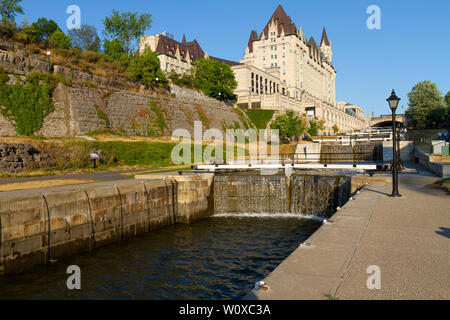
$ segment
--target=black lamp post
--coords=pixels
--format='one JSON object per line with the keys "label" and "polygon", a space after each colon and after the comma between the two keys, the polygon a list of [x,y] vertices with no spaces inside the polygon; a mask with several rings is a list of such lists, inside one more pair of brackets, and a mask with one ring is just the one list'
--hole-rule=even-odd
{"label": "black lamp post", "polygon": [[396,110],[401,99],[397,97],[393,89],[391,95],[387,100],[388,103],[392,112],[393,132],[393,154],[392,173],[393,189],[391,197],[401,197],[398,190],[398,166],[397,144],[396,120]]}

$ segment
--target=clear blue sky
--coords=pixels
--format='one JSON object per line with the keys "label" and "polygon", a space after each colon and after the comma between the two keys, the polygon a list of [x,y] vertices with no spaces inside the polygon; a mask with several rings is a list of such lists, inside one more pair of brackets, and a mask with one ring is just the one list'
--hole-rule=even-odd
{"label": "clear blue sky", "polygon": [[[450,0],[413,1],[409,0],[347,0],[343,1],[329,0],[314,1],[307,0],[274,1],[240,0],[216,1],[208,0],[182,1],[168,0],[164,1],[138,0],[23,0],[25,15],[17,17],[19,23],[25,16],[31,23],[40,17],[53,18],[66,32],[67,6],[74,4],[81,8],[82,16],[82,23],[96,26],[100,35],[103,29],[101,20],[115,9],[153,14],[153,26],[148,33],[153,34],[166,30],[175,35],[175,39],[180,41],[184,32],[188,41],[196,38],[204,50],[214,56],[237,61],[242,59],[252,28],[260,33],[279,3],[298,26],[302,26],[305,36],[313,36],[319,43],[323,26],[325,26],[334,51],[333,62],[337,72],[336,90],[338,101],[343,100],[363,106],[369,114],[373,111],[376,115],[389,113],[386,99],[394,87],[406,108],[408,102],[407,94],[416,82],[427,80],[435,82],[443,94],[450,90]],[[374,4],[381,8],[381,30],[369,30],[366,26],[366,21],[369,16],[366,12],[367,7]]]}

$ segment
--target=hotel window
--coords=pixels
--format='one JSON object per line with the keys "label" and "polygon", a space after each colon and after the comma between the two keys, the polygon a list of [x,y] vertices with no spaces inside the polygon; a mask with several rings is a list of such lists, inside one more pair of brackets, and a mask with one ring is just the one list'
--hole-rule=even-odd
{"label": "hotel window", "polygon": [[256,74],[256,93],[259,93],[258,78],[259,78]]}
{"label": "hotel window", "polygon": [[251,92],[254,92],[254,73],[251,73]]}
{"label": "hotel window", "polygon": [[261,75],[260,80],[260,93],[263,93],[263,79]]}
{"label": "hotel window", "polygon": [[268,91],[268,81],[269,80],[265,79],[265,92],[267,95]]}

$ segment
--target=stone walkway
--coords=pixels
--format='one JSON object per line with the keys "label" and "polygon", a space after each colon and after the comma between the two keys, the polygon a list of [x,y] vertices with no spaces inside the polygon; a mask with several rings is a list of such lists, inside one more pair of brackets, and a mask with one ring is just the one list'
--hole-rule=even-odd
{"label": "stone walkway", "polygon": [[[388,197],[392,190],[391,183],[372,183],[362,190],[359,195],[331,218],[331,222],[324,225],[264,280],[270,287],[269,291],[253,291],[245,298],[250,299],[420,299],[450,299],[450,195],[444,191],[427,187],[439,178],[426,172],[419,166],[408,164],[409,170],[401,175],[399,190],[403,197],[399,198]],[[381,289],[367,289],[367,281],[370,276],[367,272],[368,266],[378,266],[380,270]]]}

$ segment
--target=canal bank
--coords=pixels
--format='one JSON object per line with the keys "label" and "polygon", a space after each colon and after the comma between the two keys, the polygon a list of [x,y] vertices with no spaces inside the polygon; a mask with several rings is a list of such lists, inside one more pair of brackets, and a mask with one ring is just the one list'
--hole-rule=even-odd
{"label": "canal bank", "polygon": [[[444,191],[428,187],[438,179],[415,164],[407,163],[408,171],[400,175],[400,192],[403,198],[390,198],[391,183],[373,182],[363,188],[355,199],[350,201],[325,224],[300,246],[264,280],[270,287],[270,291],[254,290],[247,295],[245,299],[265,299],[269,300],[290,299],[416,299],[450,299],[450,293],[450,209],[450,196]],[[366,270],[371,266],[378,266],[381,274],[381,289],[371,289],[367,288],[367,280],[372,274]]]}
{"label": "canal bank", "polygon": [[292,214],[296,217],[307,216],[318,216],[327,217],[333,214],[337,208],[347,202],[351,192],[361,182],[346,173],[329,173],[321,172],[299,173],[288,177],[284,173],[268,176],[245,172],[221,175],[191,172],[182,175],[174,174],[157,174],[137,176],[137,180],[127,180],[112,182],[93,183],[81,186],[69,186],[39,189],[26,192],[15,191],[0,193],[0,274],[19,273],[38,264],[49,264],[60,259],[64,259],[85,251],[92,252],[96,248],[168,226],[178,224],[188,224],[216,213]]}
{"label": "canal bank", "polygon": [[21,192],[5,192],[0,194],[0,274],[16,273],[24,271],[38,264],[48,264],[84,251],[92,251],[99,247],[178,223],[187,223],[203,218],[208,209],[213,174],[197,174],[181,179],[157,179],[149,181],[124,180],[89,184],[82,186],[69,186]]}

